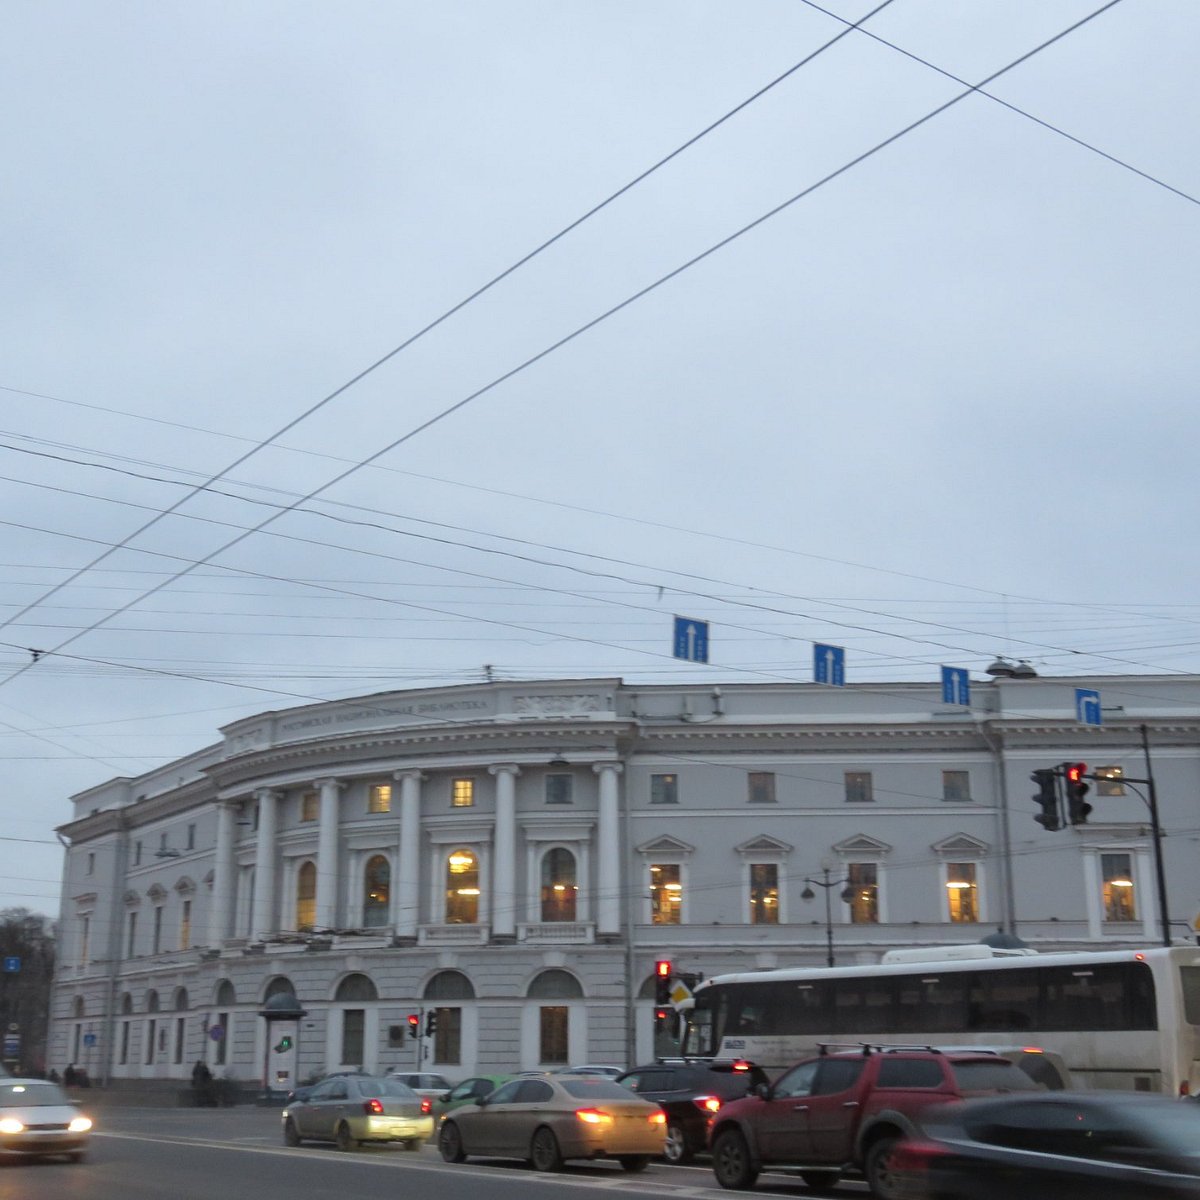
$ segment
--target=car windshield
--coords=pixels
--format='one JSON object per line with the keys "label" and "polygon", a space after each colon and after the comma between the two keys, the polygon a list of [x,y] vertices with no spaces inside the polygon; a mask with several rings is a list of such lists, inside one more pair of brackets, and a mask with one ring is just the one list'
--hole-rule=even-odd
{"label": "car windshield", "polygon": [[364,1078],[353,1081],[361,1095],[368,1097],[385,1097],[417,1099],[416,1093],[409,1087],[398,1080],[387,1078]]}
{"label": "car windshield", "polygon": [[59,1087],[51,1083],[14,1083],[0,1082],[0,1107],[10,1108],[15,1107],[62,1105],[70,1104],[70,1100]]}
{"label": "car windshield", "polygon": [[571,1077],[563,1076],[560,1084],[572,1098],[595,1100],[630,1100],[632,1095],[630,1089],[603,1077],[595,1076],[585,1076]]}
{"label": "car windshield", "polygon": [[951,1069],[958,1088],[963,1092],[1002,1091],[1039,1091],[1043,1089],[1024,1072],[1006,1060],[998,1058],[990,1060],[951,1061]]}

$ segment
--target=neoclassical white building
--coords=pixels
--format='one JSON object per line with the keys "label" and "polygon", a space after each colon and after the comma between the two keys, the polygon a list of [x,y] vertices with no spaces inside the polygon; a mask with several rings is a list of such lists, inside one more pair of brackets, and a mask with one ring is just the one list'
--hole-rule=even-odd
{"label": "neoclassical white building", "polygon": [[[1001,929],[1040,949],[1161,943],[1164,900],[1173,941],[1190,940],[1200,905],[1200,677],[1128,676],[1086,680],[1101,696],[1102,726],[1077,722],[1074,679],[1002,678],[972,684],[971,708],[944,703],[940,685],[713,684],[632,686],[615,679],[508,682],[387,693],[263,714],[225,727],[218,743],[140,777],[115,779],[72,798],[60,921],[59,965],[50,1016],[49,1065],[83,1064],[95,1079],[184,1079],[201,1057],[219,1074],[252,1083],[266,1074],[271,1025],[259,1015],[267,1001],[289,995],[300,1010],[292,1072],[300,1078],[340,1067],[423,1066],[451,1077],[580,1061],[635,1062],[655,1053],[652,977],[656,960],[670,958],[676,973],[704,976],[755,967],[876,961],[887,948],[978,940]],[[1050,833],[1037,823],[1030,772],[1071,761],[1113,768],[1113,778],[1094,786],[1089,822]],[[1158,890],[1149,799],[1156,799],[1165,889]]]}

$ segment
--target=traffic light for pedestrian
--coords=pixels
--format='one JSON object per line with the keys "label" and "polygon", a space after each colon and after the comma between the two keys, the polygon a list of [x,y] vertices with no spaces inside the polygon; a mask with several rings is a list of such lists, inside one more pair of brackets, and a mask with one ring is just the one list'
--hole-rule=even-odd
{"label": "traffic light for pedestrian", "polygon": [[1032,773],[1031,778],[1038,786],[1038,792],[1032,797],[1041,810],[1034,817],[1035,821],[1048,831],[1057,831],[1063,827],[1060,812],[1058,788],[1058,772],[1054,769],[1039,769]]}
{"label": "traffic light for pedestrian", "polygon": [[413,1013],[407,1015],[407,1020],[410,1038],[416,1039],[419,1035],[420,1029],[420,1018],[418,1014]]}
{"label": "traffic light for pedestrian", "polygon": [[670,988],[672,976],[672,965],[670,960],[657,960],[655,966],[655,1005],[661,1009],[670,1004]]}
{"label": "traffic light for pedestrian", "polygon": [[1091,788],[1086,780],[1087,763],[1067,763],[1063,765],[1066,794],[1068,819],[1072,825],[1085,824],[1093,807],[1084,799]]}
{"label": "traffic light for pedestrian", "polygon": [[277,1053],[285,1053],[292,1049],[294,1043],[291,1035],[281,1035],[280,1041],[274,1048]]}
{"label": "traffic light for pedestrian", "polygon": [[437,1010],[431,1010],[426,1014],[425,1025],[425,1035],[430,1036],[435,1035],[437,1028]]}

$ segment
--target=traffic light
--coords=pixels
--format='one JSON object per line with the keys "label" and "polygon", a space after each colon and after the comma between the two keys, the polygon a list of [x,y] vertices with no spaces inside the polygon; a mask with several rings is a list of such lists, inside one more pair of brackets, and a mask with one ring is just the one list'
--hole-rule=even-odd
{"label": "traffic light", "polygon": [[654,1016],[656,1032],[667,1028],[670,1012],[667,1007],[656,1006]]}
{"label": "traffic light", "polygon": [[277,1053],[284,1053],[292,1049],[293,1045],[293,1039],[291,1035],[285,1035],[281,1036],[279,1043],[274,1048]]}
{"label": "traffic light", "polygon": [[1035,815],[1034,820],[1048,831],[1057,831],[1063,827],[1061,821],[1057,780],[1058,772],[1053,769],[1039,769],[1032,773],[1031,778],[1038,786],[1038,792],[1033,798],[1040,808],[1041,812]]}
{"label": "traffic light", "polygon": [[407,1020],[409,1031],[409,1036],[414,1039],[418,1038],[420,1030],[420,1018],[418,1014],[413,1013],[407,1015]]}
{"label": "traffic light", "polygon": [[431,1010],[427,1012],[425,1022],[425,1034],[430,1037],[436,1033],[437,1025],[437,1010]]}
{"label": "traffic light", "polygon": [[1085,778],[1087,771],[1087,763],[1065,763],[1062,768],[1065,780],[1068,819],[1072,825],[1085,824],[1093,807],[1084,800],[1086,795],[1091,789]]}
{"label": "traffic light", "polygon": [[670,988],[672,976],[672,963],[668,960],[658,960],[655,964],[655,1003],[657,1008],[664,1008],[671,1003]]}

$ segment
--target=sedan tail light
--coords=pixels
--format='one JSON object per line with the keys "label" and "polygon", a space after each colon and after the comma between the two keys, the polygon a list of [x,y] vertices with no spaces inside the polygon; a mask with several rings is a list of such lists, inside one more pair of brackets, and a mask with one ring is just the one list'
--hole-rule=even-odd
{"label": "sedan tail light", "polygon": [[422,1097],[420,1103],[420,1110],[423,1115],[431,1114],[432,1110],[432,1101],[427,1097]]}
{"label": "sedan tail light", "polygon": [[665,1125],[667,1120],[665,1111],[661,1109],[649,1115],[648,1120],[651,1125]]}
{"label": "sedan tail light", "polygon": [[719,1097],[712,1095],[693,1097],[693,1103],[704,1112],[709,1115],[714,1114],[721,1108],[722,1102]]}
{"label": "sedan tail light", "polygon": [[614,1122],[611,1114],[597,1108],[580,1108],[575,1111],[576,1118],[585,1123],[596,1125],[610,1125]]}
{"label": "sedan tail light", "polygon": [[363,1108],[364,1112],[369,1115],[380,1115],[384,1113],[384,1106],[382,1102],[379,1098],[372,1098],[364,1101]]}

